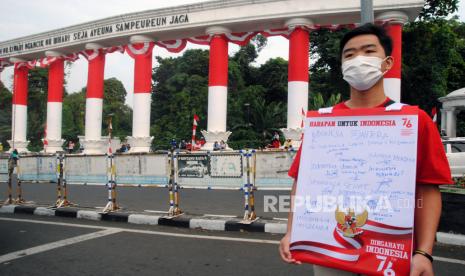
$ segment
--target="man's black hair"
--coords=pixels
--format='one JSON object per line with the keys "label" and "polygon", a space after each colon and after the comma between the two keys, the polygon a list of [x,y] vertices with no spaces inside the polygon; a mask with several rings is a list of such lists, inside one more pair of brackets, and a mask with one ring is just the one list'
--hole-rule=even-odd
{"label": "man's black hair", "polygon": [[387,34],[384,28],[377,26],[371,23],[367,23],[353,29],[344,35],[344,36],[340,42],[340,49],[339,56],[342,56],[343,49],[349,40],[357,36],[362,35],[373,35],[377,36],[380,43],[384,49],[386,56],[390,56],[392,52],[392,42],[391,38]]}

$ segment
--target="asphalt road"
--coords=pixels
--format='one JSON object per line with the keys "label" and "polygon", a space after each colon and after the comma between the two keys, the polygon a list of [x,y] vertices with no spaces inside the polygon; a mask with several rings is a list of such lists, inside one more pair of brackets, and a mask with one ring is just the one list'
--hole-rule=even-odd
{"label": "asphalt road", "polygon": [[[209,214],[242,216],[244,211],[244,192],[237,190],[217,190],[195,189],[181,189],[179,194],[180,196],[180,208],[187,213],[196,214]],[[159,211],[167,211],[169,208],[169,196],[167,188],[144,187],[120,187],[117,187],[117,200],[120,206],[124,209],[134,211],[154,210]],[[81,207],[103,207],[107,202],[108,194],[106,186],[102,185],[98,186],[90,185],[86,186],[82,185],[68,185],[68,199],[72,202],[77,204]],[[23,197],[28,201],[33,201],[37,204],[44,205],[52,205],[56,200],[56,184],[44,183],[23,183]],[[260,190],[255,192],[256,210],[258,216],[268,218],[287,218],[287,212],[272,212],[271,208],[264,209],[264,204],[265,200],[272,201],[265,198],[266,196],[275,198],[279,203],[279,196],[283,196],[282,201],[289,197],[290,191],[262,191]],[[7,199],[7,185],[0,182],[0,199]],[[276,203],[275,207],[278,208]]]}
{"label": "asphalt road", "polygon": [[[185,275],[312,275],[312,266],[306,264],[298,266],[285,264],[278,258],[277,243],[281,236],[264,233],[233,232],[216,232],[158,226],[145,226],[117,223],[87,221],[65,218],[1,214],[0,219],[0,275]],[[465,251],[463,247],[437,245],[434,254],[444,259],[434,261],[435,275],[462,275],[465,268]]]}
{"label": "asphalt road", "polygon": [[[143,227],[126,224],[82,221],[74,219],[42,218],[15,215],[11,216],[1,215],[0,220],[0,275],[165,275],[287,275],[291,274],[310,275],[312,266],[307,265],[297,266],[284,264],[279,258],[276,244],[281,236],[268,234],[212,232],[158,226],[154,227]],[[10,253],[40,246],[44,251],[34,254]],[[89,239],[66,245],[69,238],[83,237]],[[66,223],[69,225],[43,224],[34,223],[30,220],[54,223]],[[103,232],[102,236],[88,237],[84,236]],[[1,220],[6,219],[26,219],[30,221],[19,221]],[[85,228],[78,224],[90,225],[96,228]],[[119,228],[113,230],[106,227]],[[57,241],[61,244],[52,244]]]}

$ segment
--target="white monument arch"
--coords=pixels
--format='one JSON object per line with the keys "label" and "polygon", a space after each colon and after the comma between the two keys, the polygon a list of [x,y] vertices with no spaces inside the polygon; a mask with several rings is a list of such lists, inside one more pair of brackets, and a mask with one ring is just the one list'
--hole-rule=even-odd
{"label": "white monument arch", "polygon": [[438,99],[442,104],[441,115],[441,129],[444,130],[449,137],[456,137],[457,119],[457,115],[465,109],[465,88],[461,88],[452,92],[445,96]]}
{"label": "white monument arch", "polygon": [[[134,80],[133,133],[128,139],[133,151],[148,152],[153,139],[150,135],[150,114],[152,57],[158,46],[173,52],[181,52],[188,43],[210,45],[208,108],[207,130],[201,131],[206,139],[205,149],[211,149],[214,141],[227,140],[231,133],[227,129],[228,43],[244,45],[258,33],[268,36],[280,35],[289,39],[287,125],[283,132],[287,138],[292,138],[296,146],[300,144],[302,112],[308,109],[309,57],[309,42],[311,31],[321,28],[336,30],[341,27],[354,26],[360,21],[360,1],[334,0],[232,0],[228,1],[217,1],[125,14],[6,41],[0,43],[0,71],[7,66],[14,66],[12,138],[11,144],[20,151],[27,151],[26,127],[27,117],[28,70],[36,66],[49,67],[49,82],[47,112],[47,153],[59,150],[63,141],[61,135],[61,120],[63,89],[63,60],[73,61],[80,57],[88,59],[88,76],[86,100],[85,133],[82,142],[86,154],[102,153],[104,142],[101,135],[104,67],[106,55],[117,51],[126,53],[135,59]],[[385,85],[388,95],[394,100],[400,99],[402,25],[409,20],[414,20],[425,3],[421,0],[374,0],[375,21],[385,26],[394,43],[393,55],[397,65],[385,75]]]}

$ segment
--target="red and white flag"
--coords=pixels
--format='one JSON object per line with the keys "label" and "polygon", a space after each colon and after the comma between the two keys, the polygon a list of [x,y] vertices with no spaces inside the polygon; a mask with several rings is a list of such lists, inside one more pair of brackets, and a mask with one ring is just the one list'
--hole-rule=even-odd
{"label": "red and white flag", "polygon": [[112,154],[111,141],[112,124],[112,123],[110,120],[108,128],[109,132],[108,147],[108,154],[110,155]]}
{"label": "red and white flag", "polygon": [[306,113],[303,107],[301,110],[301,117],[302,115],[301,124],[302,132],[301,137],[301,141],[303,141],[304,133],[303,129],[304,127],[304,122],[306,117]]}
{"label": "red and white flag", "polygon": [[436,107],[433,107],[431,113],[432,118],[433,122],[437,122],[437,111]]}
{"label": "red and white flag", "polygon": [[306,115],[306,113],[304,109],[302,107],[301,112],[301,128],[304,128],[304,122]]}
{"label": "red and white flag", "polygon": [[191,147],[191,151],[193,151],[196,144],[195,142],[196,138],[196,130],[198,123],[199,119],[198,115],[194,114],[193,122],[192,135]]}
{"label": "red and white flag", "polygon": [[47,133],[47,125],[45,125],[44,133],[44,137],[43,142],[44,146],[48,146]]}

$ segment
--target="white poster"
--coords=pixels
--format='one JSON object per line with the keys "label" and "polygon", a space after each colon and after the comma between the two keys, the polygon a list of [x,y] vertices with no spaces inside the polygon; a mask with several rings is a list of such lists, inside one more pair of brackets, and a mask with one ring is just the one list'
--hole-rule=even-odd
{"label": "white poster", "polygon": [[295,258],[302,261],[370,275],[407,275],[410,267],[415,199],[418,115],[417,107],[403,107],[401,111],[387,111],[383,108],[356,110],[335,110],[330,114],[321,114],[311,111],[306,121],[296,194],[291,240],[291,249]]}

